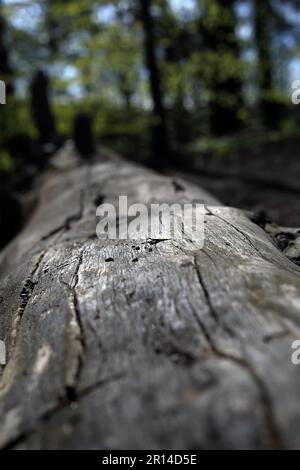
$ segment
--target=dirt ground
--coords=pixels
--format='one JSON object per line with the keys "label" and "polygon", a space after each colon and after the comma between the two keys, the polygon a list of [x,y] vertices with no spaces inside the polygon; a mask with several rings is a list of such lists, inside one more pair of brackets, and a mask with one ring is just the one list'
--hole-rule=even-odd
{"label": "dirt ground", "polygon": [[299,154],[300,140],[286,143],[269,144],[255,151],[228,156],[206,157],[199,155],[193,157],[193,167],[187,171],[172,171],[173,175],[182,177],[192,182],[200,185],[218,198],[227,205],[237,207],[256,212],[265,212],[269,218],[280,225],[295,227],[300,227],[300,158]]}

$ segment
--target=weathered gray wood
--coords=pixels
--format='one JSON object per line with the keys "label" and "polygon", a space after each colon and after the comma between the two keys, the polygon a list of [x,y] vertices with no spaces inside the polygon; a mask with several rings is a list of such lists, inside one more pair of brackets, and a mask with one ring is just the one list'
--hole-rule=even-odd
{"label": "weathered gray wood", "polygon": [[[9,356],[8,364],[2,370],[0,389],[0,443],[2,448],[83,448],[98,449],[139,448],[170,449],[235,448],[300,448],[300,371],[291,362],[291,342],[300,338],[300,268],[281,253],[270,237],[239,210],[225,207],[205,192],[188,183],[161,176],[110,155],[105,161],[83,167],[73,163],[72,150],[65,151],[71,158],[60,158],[37,192],[38,206],[24,230],[2,254],[0,289],[0,339],[5,339]],[[131,202],[174,201],[198,201],[206,204],[204,250],[183,241],[100,241],[95,236],[95,209],[99,201],[116,202],[119,194],[127,194]]]}

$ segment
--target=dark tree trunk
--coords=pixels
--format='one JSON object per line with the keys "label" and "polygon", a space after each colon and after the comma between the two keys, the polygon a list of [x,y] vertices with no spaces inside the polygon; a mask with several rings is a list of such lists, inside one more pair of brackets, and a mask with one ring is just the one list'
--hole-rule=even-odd
{"label": "dark tree trunk", "polygon": [[2,187],[0,182],[0,224],[1,228],[0,235],[0,250],[17,234],[21,227],[22,221],[22,211],[20,203],[8,189]]}
{"label": "dark tree trunk", "polygon": [[6,22],[2,10],[3,6],[1,0],[0,1],[0,79],[5,81],[6,87],[6,93],[9,94],[13,92],[12,69],[7,45],[6,40],[7,40],[6,36],[7,32]]}
{"label": "dark tree trunk", "polygon": [[[241,129],[242,123],[239,114],[244,104],[243,101],[242,79],[235,74],[226,78],[226,72],[220,66],[218,61],[217,67],[211,66],[210,72],[205,81],[207,90],[209,91],[209,104],[210,126],[211,133],[215,135],[220,135],[237,132]],[[229,54],[232,60],[239,60],[240,54],[240,49],[238,39],[236,35],[236,26],[237,22],[236,15],[234,10],[235,0],[215,0],[219,10],[218,19],[211,18],[210,9],[212,0],[207,0],[206,5],[206,11],[201,28],[201,34],[203,38],[204,46],[204,50],[209,54],[218,54],[220,59],[225,54]]]}
{"label": "dark tree trunk", "polygon": [[272,68],[271,43],[272,39],[271,34],[271,27],[272,9],[269,0],[254,0],[254,20],[256,45],[258,58],[258,74],[257,78],[259,97],[259,106],[263,125],[270,128],[276,127],[278,117],[276,106],[270,97],[270,94],[273,89],[273,75]]}
{"label": "dark tree trunk", "polygon": [[91,116],[86,113],[80,113],[76,115],[74,120],[73,133],[73,139],[77,150],[81,157],[88,160],[92,158],[95,152],[95,147],[93,131],[93,124]]}
{"label": "dark tree trunk", "polygon": [[154,122],[152,125],[153,154],[158,164],[161,163],[162,159],[166,159],[168,154],[168,143],[166,119],[166,114],[163,101],[160,75],[156,57],[155,48],[156,44],[153,21],[151,13],[151,0],[139,0],[140,4],[140,13],[144,31],[144,47],[145,61],[149,76],[149,81],[153,106],[153,118]]}
{"label": "dark tree trunk", "polygon": [[42,145],[53,144],[57,141],[57,134],[54,117],[52,112],[49,94],[49,80],[47,75],[43,71],[38,71],[34,76],[32,81],[30,90],[31,94],[31,108],[33,120],[39,133],[39,138]]}

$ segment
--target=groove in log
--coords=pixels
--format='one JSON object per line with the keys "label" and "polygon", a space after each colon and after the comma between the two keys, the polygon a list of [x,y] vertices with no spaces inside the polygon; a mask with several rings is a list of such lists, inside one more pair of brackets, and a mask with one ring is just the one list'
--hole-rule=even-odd
{"label": "groove in log", "polygon": [[[0,397],[0,448],[32,449],[133,449],[300,448],[299,370],[291,362],[291,343],[300,337],[300,268],[286,257],[262,228],[252,222],[242,211],[227,207],[199,188],[183,181],[166,177],[100,152],[103,161],[85,166],[72,165],[72,150],[63,149],[56,164],[37,190],[38,206],[22,233],[6,248],[1,257],[0,300],[0,338],[5,339],[9,362],[1,370]],[[120,194],[129,196],[129,203],[174,202],[201,202],[205,204],[205,246],[201,251],[187,240],[98,240],[95,235],[97,204],[105,202],[116,203]]]}

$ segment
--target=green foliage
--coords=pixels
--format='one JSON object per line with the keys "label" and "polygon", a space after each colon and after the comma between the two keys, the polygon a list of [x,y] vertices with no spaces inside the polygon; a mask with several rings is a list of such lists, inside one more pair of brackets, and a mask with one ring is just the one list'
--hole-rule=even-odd
{"label": "green foliage", "polygon": [[14,167],[13,161],[12,161],[11,157],[8,152],[4,150],[0,150],[0,172],[5,173],[10,173],[13,171]]}
{"label": "green foliage", "polygon": [[2,144],[8,139],[17,133],[22,134],[20,133],[27,134],[36,138],[36,131],[32,122],[30,112],[30,108],[29,104],[28,99],[9,96],[7,100],[7,104],[1,107],[1,128],[0,141]]}
{"label": "green foliage", "polygon": [[[8,28],[7,46],[13,45],[12,63],[17,92],[9,97],[7,106],[1,108],[0,149],[13,134],[26,133],[35,137],[28,101],[28,90],[30,78],[37,68],[44,68],[50,74],[53,92],[54,111],[59,131],[65,135],[71,135],[73,118],[78,111],[88,111],[93,117],[97,138],[111,145],[124,143],[125,151],[132,149],[145,149],[149,143],[149,130],[153,122],[151,111],[152,104],[149,85],[143,57],[143,30],[139,13],[139,0],[108,1],[104,0],[67,0],[33,0],[26,2],[4,0],[3,10]],[[213,112],[235,111],[237,120],[246,128],[259,128],[260,122],[256,104],[257,96],[278,107],[286,108],[287,92],[276,83],[259,92],[256,77],[259,64],[254,52],[259,49],[254,38],[254,12],[243,19],[236,17],[237,6],[260,5],[259,1],[197,0],[190,14],[180,14],[169,0],[152,0],[152,10],[155,26],[156,51],[163,87],[163,96],[167,111],[167,120],[173,147],[201,138],[201,148],[212,149],[218,153],[231,148],[226,137],[215,146],[215,139],[209,136],[209,120]],[[284,75],[287,61],[300,56],[296,43],[288,49],[276,34],[280,31],[295,37],[294,27],[277,8],[275,0],[266,0],[271,6],[271,18],[265,18],[272,32],[268,40],[278,44],[278,53],[272,65]],[[284,115],[277,130],[285,134],[297,127],[292,113],[289,119]],[[246,25],[252,32],[252,37],[246,38],[236,34],[239,28]],[[2,152],[0,161],[7,166],[7,155]],[[297,2],[289,0],[290,7],[297,11]],[[182,1],[183,10],[186,4]]]}

